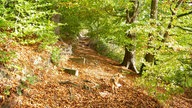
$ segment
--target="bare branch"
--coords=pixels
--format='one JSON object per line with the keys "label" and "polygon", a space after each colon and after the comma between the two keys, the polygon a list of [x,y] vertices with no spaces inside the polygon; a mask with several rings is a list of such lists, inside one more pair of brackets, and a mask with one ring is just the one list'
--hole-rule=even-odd
{"label": "bare branch", "polygon": [[176,12],[174,11],[176,8],[173,10],[172,7],[172,3],[170,6],[170,10],[172,14],[172,16],[176,14]]}
{"label": "bare branch", "polygon": [[191,29],[179,26],[178,27],[177,25],[173,27],[177,27],[185,31],[187,31],[192,32],[192,27]]}
{"label": "bare branch", "polygon": [[129,10],[127,8],[126,13],[126,23],[129,23],[131,18],[130,18],[129,14]]}
{"label": "bare branch", "polygon": [[192,11],[190,11],[179,15],[177,15],[177,19],[178,18],[189,15],[190,14],[192,14]]}
{"label": "bare branch", "polygon": [[118,17],[125,17],[127,15],[118,15],[115,13],[110,12],[105,8],[104,7],[104,11],[111,16]]}
{"label": "bare branch", "polygon": [[175,9],[176,9],[182,4],[184,0],[179,0],[176,5]]}
{"label": "bare branch", "polygon": [[176,5],[174,9],[172,9],[172,5],[171,3],[170,9],[172,13],[172,15],[176,15],[176,12],[177,10],[181,5],[184,1],[185,0],[179,0]]}

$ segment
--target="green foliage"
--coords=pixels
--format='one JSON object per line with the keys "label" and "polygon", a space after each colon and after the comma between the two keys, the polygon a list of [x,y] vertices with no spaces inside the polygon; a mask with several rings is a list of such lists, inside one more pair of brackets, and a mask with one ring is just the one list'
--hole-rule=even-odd
{"label": "green foliage", "polygon": [[33,76],[30,75],[20,80],[20,85],[16,88],[17,92],[18,95],[22,95],[24,89],[26,89],[30,86],[29,85],[33,84],[37,81],[37,77],[35,75]]}
{"label": "green foliage", "polygon": [[[178,52],[173,52],[175,51],[166,48],[161,50],[160,50],[156,56],[156,59],[159,61],[156,61],[156,65],[151,65],[151,64],[146,62],[145,65],[146,65],[145,70],[147,70],[143,73],[142,77],[137,80],[138,81],[137,83],[148,89],[149,89],[149,93],[153,94],[153,96],[155,92],[155,96],[161,100],[163,100],[167,99],[170,95],[183,92],[183,88],[190,87],[192,87],[192,81],[191,83],[192,78],[191,74],[192,70],[191,60],[189,59],[188,52],[182,52],[184,51],[179,52],[179,53],[183,55],[179,55],[178,56]],[[185,60],[185,64],[184,62]]]}
{"label": "green foliage", "polygon": [[51,56],[51,62],[56,65],[57,65],[60,59],[60,55],[61,51],[60,49],[55,47],[56,48],[53,48]]}
{"label": "green foliage", "polygon": [[[128,24],[125,22],[126,18],[126,9],[130,11],[134,3],[129,0],[95,0],[97,1],[89,0],[46,0],[48,1],[40,0],[0,0],[0,25],[1,37],[0,42],[3,42],[9,34],[22,44],[33,44],[38,43],[40,48],[45,48],[49,45],[54,44],[58,38],[54,33],[54,29],[57,25],[50,20],[54,14],[60,13],[62,26],[60,26],[62,32],[61,38],[74,39],[78,36],[80,30],[85,29],[89,30],[88,36],[95,40],[92,47],[102,54],[121,61],[124,51],[122,51],[124,46],[131,44],[136,45],[136,62],[138,67],[143,63],[146,65],[145,70],[141,78],[138,79],[138,83],[147,88],[150,88],[149,92],[153,95],[164,100],[170,94],[182,91],[183,88],[192,86],[192,65],[189,53],[191,49],[192,39],[191,34],[192,29],[191,14],[181,17],[177,16],[191,11],[191,7],[185,0],[178,9],[174,9],[178,1],[167,1],[165,0],[159,1],[158,8],[158,19],[150,19],[150,11],[151,0],[139,0],[140,4],[139,11],[137,19],[134,23]],[[51,58],[52,62],[57,65],[60,58],[60,48],[53,48]],[[10,59],[10,53],[1,50],[0,57],[0,63],[7,63]],[[155,55],[156,63],[154,64],[145,61],[144,56],[147,52]],[[136,40],[129,39],[126,34],[127,32],[136,33]],[[170,8],[175,11],[175,15],[172,15]],[[168,37],[164,37],[166,33],[168,33]],[[148,34],[154,34],[150,36],[150,38]]]}
{"label": "green foliage", "polygon": [[[46,1],[40,0],[1,0],[0,3],[0,31],[1,39],[0,37],[1,46],[3,46],[8,43],[5,42],[10,39],[14,39],[15,40],[21,44],[25,45],[38,44],[40,49],[44,49],[48,46],[53,44],[57,42],[58,38],[58,36],[54,34],[54,29],[57,25],[52,21],[51,21],[52,16],[57,13],[55,10],[56,1],[52,1],[50,0]],[[9,62],[10,59],[13,58],[13,54],[14,53],[3,50],[4,51],[0,51],[0,63],[5,63]]]}
{"label": "green foliage", "polygon": [[29,83],[30,84],[35,84],[33,83],[37,82],[37,76],[33,75],[29,75],[31,76],[27,76],[26,79]]}
{"label": "green foliage", "polygon": [[5,91],[4,89],[4,94],[7,96],[11,95],[10,94],[10,92],[11,86],[6,86]]}
{"label": "green foliage", "polygon": [[14,52],[0,51],[0,64],[4,64],[8,62],[14,57],[15,57],[15,56]]}
{"label": "green foliage", "polygon": [[61,38],[66,39],[64,38],[70,39],[74,39],[78,34],[80,30],[80,25],[81,21],[79,17],[81,16],[80,11],[81,13],[81,10],[77,2],[77,1],[64,0],[64,1],[59,4],[59,11],[61,14],[61,23],[65,24],[61,26]]}
{"label": "green foliage", "polygon": [[25,44],[32,44],[39,43],[43,46],[55,43],[56,42],[58,37],[54,34],[54,28],[57,26],[50,20],[53,14],[55,13],[52,8],[53,6],[52,2],[48,1],[48,2],[37,1],[31,0],[23,1],[25,0],[17,0],[9,1],[5,0],[7,1],[1,1],[2,5],[1,3],[0,9],[3,10],[0,13],[2,17],[0,19],[0,26],[8,24],[6,29],[10,28],[12,29],[11,34],[11,36],[16,38],[20,43]]}
{"label": "green foliage", "polygon": [[[191,44],[191,32],[192,28],[190,19],[192,18],[191,14],[178,18],[175,16],[191,11],[191,7],[185,2],[179,7],[176,9],[176,15],[171,15],[170,6],[174,11],[174,8],[177,4],[177,1],[159,1],[158,8],[158,20],[150,19],[150,11],[151,0],[147,0],[143,1],[139,0],[140,4],[138,16],[137,21],[131,24],[125,24],[126,14],[126,9],[130,9],[133,4],[132,2],[124,0],[119,0],[97,1],[84,0],[82,1],[68,1],[64,2],[65,6],[64,10],[67,15],[65,21],[69,22],[64,31],[78,31],[79,27],[87,28],[89,31],[88,35],[98,41],[93,41],[94,47],[97,51],[109,56],[114,56],[116,51],[110,46],[117,45],[120,50],[124,45],[132,44],[136,45],[136,61],[138,68],[142,62],[146,65],[145,71],[140,79],[140,83],[147,88],[151,88],[151,92],[155,92],[158,98],[166,99],[169,94],[178,92],[182,91],[181,89],[185,87],[191,87],[191,60],[188,60],[189,52],[189,44]],[[147,53],[155,54],[156,64],[147,63],[144,59],[144,55]],[[136,40],[127,39],[126,34],[128,31],[136,34]],[[123,51],[121,51],[115,58],[122,58]],[[163,93],[158,91],[158,87],[164,90]],[[169,33],[168,37],[163,37],[167,31]],[[74,19],[74,22],[79,22],[74,24],[71,19]],[[171,23],[171,28],[167,26]],[[149,39],[149,34],[154,34],[152,35]],[[185,60],[189,61],[186,63],[184,63]],[[66,6],[67,3],[71,5]],[[183,50],[176,50],[180,48]],[[171,21],[171,17],[174,19]],[[161,40],[166,40],[165,42]]]}
{"label": "green foliage", "polygon": [[112,59],[120,62],[121,60],[122,62],[123,50],[123,49],[116,45],[112,43],[105,41],[107,40],[101,39],[93,39],[90,43],[90,47],[95,50],[102,55],[106,56]]}

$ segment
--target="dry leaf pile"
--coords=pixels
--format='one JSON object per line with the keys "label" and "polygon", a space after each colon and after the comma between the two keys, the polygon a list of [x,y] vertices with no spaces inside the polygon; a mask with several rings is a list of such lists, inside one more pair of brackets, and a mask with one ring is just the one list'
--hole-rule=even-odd
{"label": "dry leaf pile", "polygon": [[[9,64],[10,68],[5,68],[5,66],[2,66],[1,71],[2,69],[10,76],[7,81],[7,78],[2,78],[0,84],[0,94],[3,94],[7,88],[5,87],[10,86],[10,95],[7,97],[5,97],[5,101],[2,107],[21,108],[158,108],[165,107],[152,97],[148,95],[145,91],[138,88],[134,86],[134,82],[136,75],[129,75],[125,78],[120,80],[122,87],[119,88],[117,93],[113,95],[111,87],[109,83],[110,78],[113,74],[121,71],[121,68],[119,66],[115,66],[116,62],[98,54],[83,43],[85,42],[80,42],[73,50],[73,55],[66,55],[67,60],[61,60],[57,67],[50,62],[50,57],[51,55],[49,51],[37,52],[37,46],[21,46],[17,44],[10,44],[7,48],[16,52],[17,57]],[[19,85],[20,85],[19,81],[27,75],[33,75],[37,76],[37,81],[33,84],[28,84],[27,87],[22,89],[22,94],[18,96],[17,91]],[[188,108],[192,107],[191,100],[186,100],[182,98],[174,99],[169,102],[169,106],[176,107],[182,104],[182,106]],[[76,69],[80,72],[78,77],[66,73],[62,71],[62,68],[67,68]],[[85,63],[73,62],[70,58],[80,57],[85,59]],[[8,74],[14,74],[13,76]]]}

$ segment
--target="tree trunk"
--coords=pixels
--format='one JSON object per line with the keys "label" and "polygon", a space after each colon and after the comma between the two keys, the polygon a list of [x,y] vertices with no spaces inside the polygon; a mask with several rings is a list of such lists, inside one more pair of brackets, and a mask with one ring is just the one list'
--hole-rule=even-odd
{"label": "tree trunk", "polygon": [[[158,0],[152,0],[151,3],[151,9],[150,18],[153,19],[157,19],[157,14],[158,16],[157,12],[158,14],[157,8],[158,10]],[[155,55],[149,52],[147,54],[146,52],[145,58],[146,62],[152,63],[153,64],[155,59]],[[148,36],[149,38],[147,46],[148,50],[149,49],[154,47],[151,47],[151,41],[153,41],[153,34],[151,33],[150,32]],[[143,70],[143,69],[145,66],[145,65],[143,62],[140,69],[140,74],[142,74]],[[155,23],[151,23],[151,25],[157,25]]]}
{"label": "tree trunk", "polygon": [[[129,69],[137,73],[139,73],[139,72],[136,67],[135,62],[135,51],[136,47],[135,44],[128,44],[130,45],[126,45],[125,48],[125,53],[123,61],[121,64],[122,66],[126,66]],[[133,4],[132,9],[129,10],[131,10],[130,12],[127,8],[126,13],[126,23],[129,23],[130,24],[135,22],[138,12],[139,4],[138,0],[136,0],[131,2],[134,2],[134,6]],[[126,38],[129,38],[133,41],[137,40],[136,39],[136,34],[134,33],[128,32],[126,36],[128,37]]]}
{"label": "tree trunk", "polygon": [[[52,16],[52,20],[56,23],[60,23],[60,21],[61,15],[59,14],[55,14]],[[60,28],[61,27],[57,26],[54,31],[55,31],[56,36],[57,35],[60,35]]]}
{"label": "tree trunk", "polygon": [[[191,14],[192,12],[192,11],[190,12],[178,15],[176,15],[176,12],[181,5],[184,1],[185,0],[181,0],[177,1],[177,3],[174,9],[172,9],[172,5],[171,3],[170,10],[172,14],[171,19],[170,17],[170,21],[167,27],[167,30],[165,32],[163,37],[164,37],[162,41],[162,42],[166,42],[167,37],[168,39],[169,33],[169,29],[173,28],[172,27],[172,24],[175,16],[177,16],[177,18],[187,15]],[[160,49],[160,48],[159,47],[159,49]]]}
{"label": "tree trunk", "polygon": [[135,62],[135,52],[129,51],[128,50],[125,46],[125,54],[123,62],[122,61],[121,65],[126,67],[131,70],[137,73],[139,73],[139,72],[136,67]]}

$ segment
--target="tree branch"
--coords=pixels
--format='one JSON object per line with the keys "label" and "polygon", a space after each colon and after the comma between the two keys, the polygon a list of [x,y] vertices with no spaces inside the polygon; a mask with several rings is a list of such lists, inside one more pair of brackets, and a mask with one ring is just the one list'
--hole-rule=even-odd
{"label": "tree branch", "polygon": [[192,14],[192,11],[190,11],[179,15],[177,15],[177,19],[178,18],[189,15],[190,14]]}
{"label": "tree branch", "polygon": [[174,9],[172,9],[172,3],[170,7],[170,8],[172,15],[176,15],[176,12],[179,7],[180,7],[184,0],[179,0],[176,5]]}
{"label": "tree branch", "polygon": [[138,14],[139,10],[139,5],[140,5],[138,0],[136,0],[134,4],[137,5],[133,8],[135,8],[133,15],[131,18],[131,19],[133,22]]}
{"label": "tree branch", "polygon": [[192,32],[192,27],[191,29],[179,26],[178,27],[177,25],[173,27],[177,27],[185,31],[187,31]]}
{"label": "tree branch", "polygon": [[104,7],[105,12],[111,16],[118,17],[125,17],[127,15],[118,15],[112,12],[110,12],[105,8]]}
{"label": "tree branch", "polygon": [[183,2],[185,0],[179,0],[176,5],[175,9],[179,7]]}

